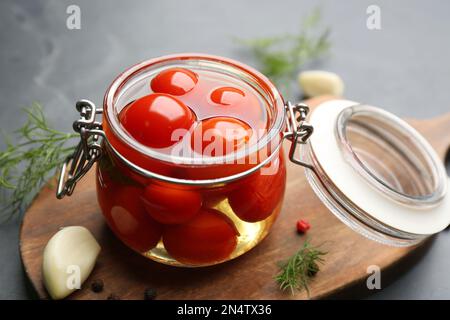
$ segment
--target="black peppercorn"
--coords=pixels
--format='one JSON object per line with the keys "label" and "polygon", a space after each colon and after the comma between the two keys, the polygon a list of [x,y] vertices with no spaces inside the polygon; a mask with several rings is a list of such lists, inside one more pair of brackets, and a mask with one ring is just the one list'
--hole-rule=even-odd
{"label": "black peppercorn", "polygon": [[156,298],[157,294],[156,290],[152,288],[147,288],[144,292],[144,300],[154,300]]}
{"label": "black peppercorn", "polygon": [[96,293],[102,292],[104,287],[104,284],[102,280],[100,279],[98,279],[91,283],[91,290]]}
{"label": "black peppercorn", "polygon": [[121,300],[120,297],[115,294],[110,294],[107,298],[107,300]]}

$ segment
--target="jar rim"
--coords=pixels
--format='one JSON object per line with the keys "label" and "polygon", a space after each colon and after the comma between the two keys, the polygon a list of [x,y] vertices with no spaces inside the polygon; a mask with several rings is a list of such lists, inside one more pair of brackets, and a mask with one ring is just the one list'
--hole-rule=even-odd
{"label": "jar rim", "polygon": [[[336,129],[336,137],[345,158],[356,171],[376,189],[386,195],[391,199],[408,206],[425,208],[439,205],[447,193],[446,175],[442,165],[439,165],[439,160],[431,147],[417,131],[404,121],[388,112],[372,106],[364,105],[357,105],[343,110],[338,114]],[[358,116],[362,116],[368,119],[383,120],[384,126],[383,131],[391,130],[393,133],[407,137],[409,141],[415,149],[410,152],[419,152],[430,171],[430,175],[433,180],[433,189],[425,194],[417,195],[408,194],[404,191],[398,190],[376,175],[364,162],[358,153],[354,149],[347,133],[347,127],[351,119]]]}
{"label": "jar rim", "polygon": [[[268,163],[279,150],[283,139],[277,139],[284,128],[285,118],[284,101],[280,93],[273,83],[260,72],[251,67],[232,59],[213,55],[197,53],[180,53],[178,54],[167,55],[143,61],[128,68],[116,77],[106,91],[103,102],[103,114],[111,129],[112,133],[128,146],[140,153],[153,159],[169,163],[186,164],[193,166],[202,166],[219,163],[228,164],[234,159],[239,159],[247,156],[262,149],[270,143],[276,142],[270,155],[265,159],[249,169],[239,173],[224,177],[209,179],[185,179],[175,178],[155,173],[137,166],[120,153],[107,141],[109,146],[118,157],[135,171],[147,177],[174,183],[199,185],[215,183],[222,183],[234,180],[252,173]],[[165,63],[194,61],[226,66],[230,70],[244,74],[253,79],[270,95],[274,113],[273,118],[266,134],[248,148],[222,156],[216,157],[201,157],[197,158],[177,156],[159,152],[140,143],[130,137],[120,125],[119,121],[115,114],[115,103],[121,90],[128,80],[151,67]]]}

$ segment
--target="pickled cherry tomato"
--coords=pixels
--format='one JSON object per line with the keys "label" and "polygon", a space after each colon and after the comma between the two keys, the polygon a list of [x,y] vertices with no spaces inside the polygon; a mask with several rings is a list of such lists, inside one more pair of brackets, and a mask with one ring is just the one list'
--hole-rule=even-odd
{"label": "pickled cherry tomato", "polygon": [[202,209],[194,218],[185,224],[165,226],[163,233],[163,242],[166,249],[171,256],[180,262],[188,264],[208,264],[222,261],[229,257],[236,247],[238,233],[231,220],[219,211],[212,209]]}
{"label": "pickled cherry tomato", "polygon": [[237,88],[231,87],[220,87],[213,90],[210,96],[212,102],[213,102],[220,105],[234,105],[239,103],[242,102],[244,97],[245,97],[245,93],[241,90]]}
{"label": "pickled cherry tomato", "polygon": [[[115,170],[120,177],[120,182],[125,182],[129,184],[138,184],[143,187],[144,187],[149,183],[150,179],[134,171],[125,164],[119,160],[115,160],[113,170]],[[163,166],[158,167],[152,166],[152,172],[161,173],[160,167],[163,169],[167,169]],[[169,169],[164,171],[166,172],[170,173]]]}
{"label": "pickled cherry tomato", "polygon": [[138,252],[145,252],[155,247],[161,238],[162,230],[161,225],[151,218],[147,213],[142,202],[141,197],[143,190],[140,188],[132,186],[124,186],[117,189],[110,197],[109,201],[111,202],[109,212],[106,216],[111,227],[121,240]]}
{"label": "pickled cherry tomato", "polygon": [[282,200],[285,188],[286,172],[283,158],[281,157],[276,159],[264,167],[267,171],[259,171],[255,174],[242,181],[241,186],[230,193],[228,199],[230,205],[236,215],[242,220],[248,222],[255,222],[263,220],[270,216]]}
{"label": "pickled cherry tomato", "polygon": [[166,94],[156,93],[139,98],[123,109],[119,116],[120,121],[129,134],[139,142],[149,147],[156,148],[161,148],[168,147],[177,142],[179,135],[172,136],[176,129],[189,130],[195,121],[195,116],[191,110],[182,102],[176,98]]}
{"label": "pickled cherry tomato", "polygon": [[178,224],[183,223],[193,218],[199,211],[202,204],[202,197],[200,193],[195,191],[184,189],[178,189],[168,186],[162,186],[154,184],[151,184],[146,187],[143,197],[144,204],[148,214],[157,221],[164,224]]}
{"label": "pickled cherry tomato", "polygon": [[196,127],[191,137],[191,147],[196,152],[208,156],[222,156],[235,151],[243,147],[249,142],[252,132],[248,124],[235,118],[227,117],[216,117],[204,120]]}
{"label": "pickled cherry tomato", "polygon": [[164,93],[173,95],[178,96],[183,95],[188,92],[192,90],[198,82],[198,78],[197,74],[190,70],[181,68],[172,68],[161,72],[157,76],[152,79],[150,86],[153,91],[159,93]]}

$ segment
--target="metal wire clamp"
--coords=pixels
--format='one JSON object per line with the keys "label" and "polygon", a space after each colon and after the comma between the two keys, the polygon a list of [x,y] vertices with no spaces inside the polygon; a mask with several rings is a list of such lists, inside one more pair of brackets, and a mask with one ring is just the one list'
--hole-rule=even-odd
{"label": "metal wire clamp", "polygon": [[62,199],[66,195],[71,196],[77,183],[89,170],[93,165],[102,155],[101,141],[105,136],[103,131],[101,122],[96,120],[96,116],[102,114],[102,109],[97,109],[94,103],[88,100],[81,100],[76,103],[76,109],[80,114],[80,118],[73,123],[73,129],[80,134],[80,141],[73,154],[69,156],[63,164],[60,171],[58,182],[56,195],[58,199]]}
{"label": "metal wire clamp", "polygon": [[307,168],[314,170],[313,166],[301,160],[297,155],[297,146],[300,144],[305,144],[313,132],[313,126],[306,122],[306,118],[309,111],[309,107],[303,103],[298,103],[294,105],[288,100],[285,105],[286,115],[287,120],[286,123],[286,130],[284,134],[284,137],[292,142],[290,147],[289,154],[289,158],[292,162],[300,165]]}

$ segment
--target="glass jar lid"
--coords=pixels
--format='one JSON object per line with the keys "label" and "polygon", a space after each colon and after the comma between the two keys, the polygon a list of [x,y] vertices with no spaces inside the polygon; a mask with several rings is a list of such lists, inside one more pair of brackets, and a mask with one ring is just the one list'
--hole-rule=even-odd
{"label": "glass jar lid", "polygon": [[448,178],[443,164],[431,146],[415,129],[399,118],[381,109],[345,100],[333,100],[320,104],[311,115],[310,122],[315,130],[307,145],[302,151],[302,160],[312,164],[312,170],[306,170],[308,180],[319,197],[336,216],[353,229],[374,240],[387,244],[399,246],[413,245],[427,236],[443,230],[450,222],[450,198],[447,191]]}

